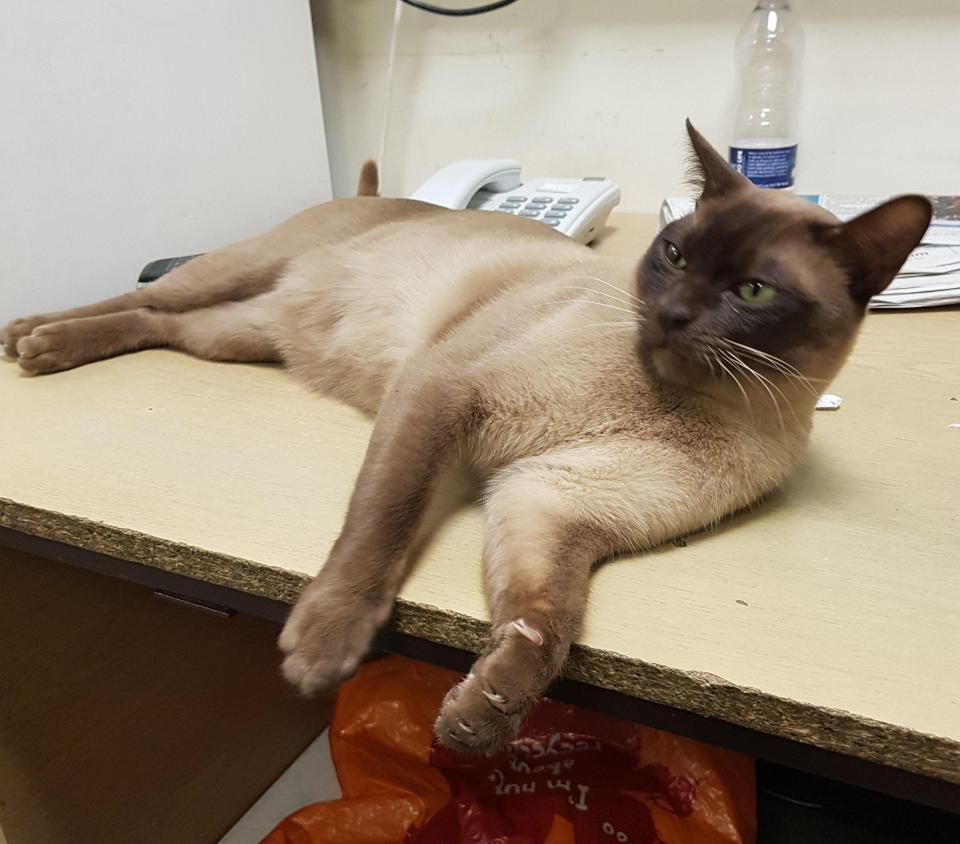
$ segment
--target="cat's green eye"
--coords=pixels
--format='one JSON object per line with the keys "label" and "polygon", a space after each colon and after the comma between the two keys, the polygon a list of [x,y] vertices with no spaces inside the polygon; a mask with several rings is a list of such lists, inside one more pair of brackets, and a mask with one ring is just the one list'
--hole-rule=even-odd
{"label": "cat's green eye", "polygon": [[668,240],[665,244],[664,250],[667,261],[674,267],[678,269],[684,269],[687,265],[686,260],[680,252],[677,246]]}
{"label": "cat's green eye", "polygon": [[776,289],[770,285],[755,279],[750,279],[740,284],[736,290],[740,298],[750,305],[764,305],[769,303],[775,299],[777,295]]}

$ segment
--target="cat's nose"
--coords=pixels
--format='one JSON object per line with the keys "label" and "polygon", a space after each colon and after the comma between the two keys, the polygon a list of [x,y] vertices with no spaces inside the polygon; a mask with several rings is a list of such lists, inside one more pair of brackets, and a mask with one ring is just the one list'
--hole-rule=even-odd
{"label": "cat's nose", "polygon": [[685,327],[692,321],[693,317],[689,308],[686,304],[680,302],[666,303],[659,308],[658,317],[662,330],[666,333],[682,330]]}

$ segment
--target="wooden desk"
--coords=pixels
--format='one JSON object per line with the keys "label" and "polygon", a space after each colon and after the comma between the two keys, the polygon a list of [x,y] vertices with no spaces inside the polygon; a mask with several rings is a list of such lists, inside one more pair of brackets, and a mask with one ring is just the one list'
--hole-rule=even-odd
{"label": "wooden desk", "polygon": [[[566,672],[574,681],[559,693],[625,715],[833,776],[948,807],[960,808],[960,505],[960,431],[947,426],[960,418],[960,311],[871,314],[853,358],[831,390],[845,398],[841,411],[818,413],[810,456],[784,492],[758,510],[688,544],[606,564],[595,576],[585,631]],[[160,571],[186,576],[179,588],[210,599],[212,586],[229,588],[221,602],[255,610],[291,600],[322,563],[339,527],[372,423],[352,409],[312,394],[277,367],[210,364],[171,351],[150,351],[47,377],[24,379],[13,365],[0,366],[0,521],[6,542],[64,556],[79,561],[152,584]],[[397,606],[390,646],[421,654],[423,641],[470,652],[479,648],[487,617],[481,590],[479,512],[468,503],[447,514],[425,540]],[[652,217],[620,215],[598,249],[638,256],[653,233]]]}

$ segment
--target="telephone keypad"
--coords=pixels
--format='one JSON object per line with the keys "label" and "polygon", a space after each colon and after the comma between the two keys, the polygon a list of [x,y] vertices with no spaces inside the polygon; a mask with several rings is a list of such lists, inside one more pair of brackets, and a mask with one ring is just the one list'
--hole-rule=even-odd
{"label": "telephone keypad", "polygon": [[[559,232],[566,232],[582,243],[587,241],[596,227],[585,226],[582,217],[592,223],[597,218],[604,220],[619,198],[614,187],[604,186],[602,196],[605,206],[598,211],[593,207],[598,201],[600,190],[589,183],[555,180],[536,180],[538,182],[515,187],[516,193],[481,190],[468,203],[468,208],[493,211],[538,221]],[[594,216],[584,215],[582,211],[590,211]],[[570,195],[573,191],[580,195]]]}

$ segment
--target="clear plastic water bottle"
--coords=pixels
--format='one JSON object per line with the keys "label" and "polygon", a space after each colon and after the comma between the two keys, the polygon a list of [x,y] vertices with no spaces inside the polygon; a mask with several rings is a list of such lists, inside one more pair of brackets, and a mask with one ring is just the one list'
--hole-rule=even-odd
{"label": "clear plastic water bottle", "polygon": [[739,32],[736,45],[736,55],[740,78],[740,96],[729,159],[731,165],[760,187],[788,189],[793,187],[797,153],[796,110],[803,45],[803,33],[790,8],[789,0],[759,0],[753,12]]}

